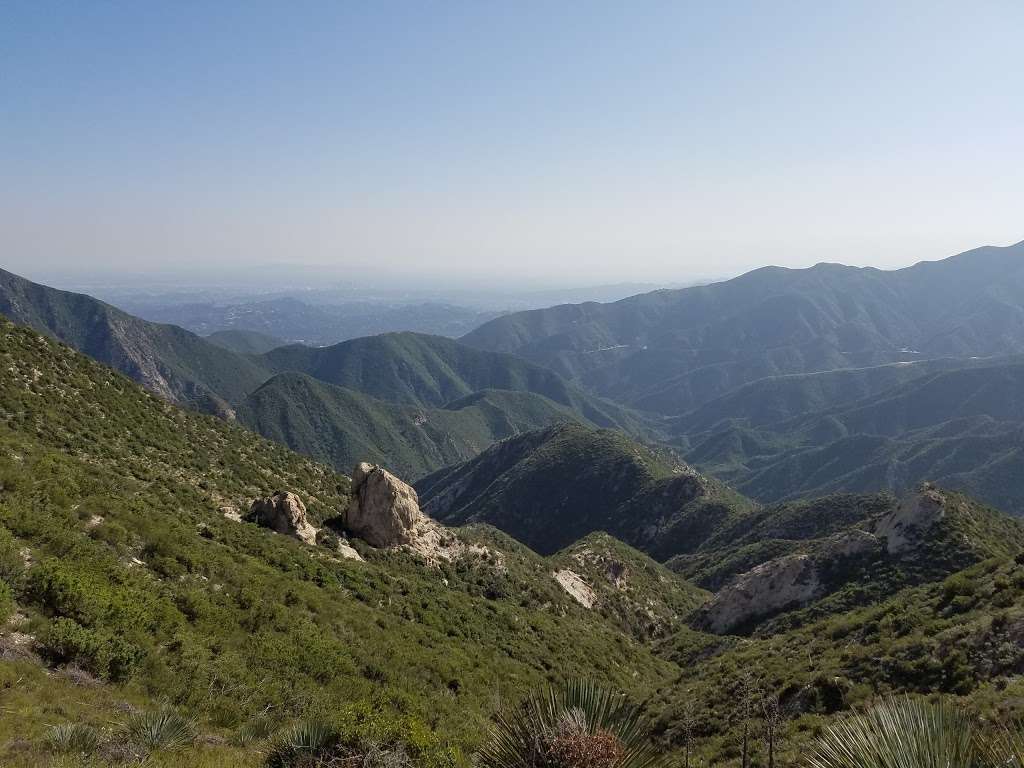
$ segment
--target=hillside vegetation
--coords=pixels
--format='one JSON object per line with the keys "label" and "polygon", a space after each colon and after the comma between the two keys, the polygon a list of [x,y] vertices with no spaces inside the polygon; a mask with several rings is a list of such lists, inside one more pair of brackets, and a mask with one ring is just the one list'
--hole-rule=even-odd
{"label": "hillside vegetation", "polygon": [[179,327],[146,322],[88,296],[57,290],[33,283],[0,269],[0,314],[59,340],[87,355],[124,373],[167,400],[208,412],[228,414],[231,403],[236,402],[267,377],[258,363],[242,355],[235,354]]}
{"label": "hillside vegetation", "polygon": [[[340,560],[327,543],[316,549],[224,515],[245,509],[251,499],[285,487],[301,493],[315,521],[330,519],[347,504],[348,478],[239,428],[168,405],[112,371],[33,331],[3,324],[0,379],[0,527],[5,617],[14,615],[15,635],[4,634],[0,674],[40,685],[32,667],[40,659],[113,686],[87,695],[114,707],[118,699],[151,708],[161,699],[199,716],[201,730],[235,732],[266,712],[278,729],[299,718],[337,717],[406,744],[421,765],[461,765],[491,711],[495,680],[510,694],[556,675],[598,677],[637,693],[667,678],[669,668],[619,625],[583,608],[557,584],[544,560],[495,533],[463,534],[497,555],[468,557],[430,569],[412,555],[363,549],[367,562]],[[24,739],[40,737],[55,718],[40,699],[21,698],[12,731]],[[3,764],[36,766],[39,752],[0,754]],[[81,716],[97,723],[110,708]]]}
{"label": "hillside vegetation", "polygon": [[[413,478],[472,456],[498,439],[566,418],[639,435],[651,435],[656,425],[651,419],[578,390],[552,372],[510,355],[480,351],[439,336],[399,332],[354,340],[329,347],[281,346],[276,338],[258,332],[234,329],[202,338],[179,327],[147,322],[85,295],[55,290],[0,271],[0,310],[16,322],[34,328],[122,372],[167,401],[227,418],[241,418],[248,426],[303,453],[348,471],[355,461],[371,458]],[[427,423],[422,419],[433,408]]]}
{"label": "hillside vegetation", "polygon": [[[1017,361],[991,365],[976,361],[973,366],[924,374],[861,398],[849,400],[832,394],[820,398],[821,408],[788,408],[782,403],[808,403],[819,398],[819,376],[796,377],[753,384],[726,397],[729,403],[715,401],[674,422],[675,442],[689,461],[756,498],[767,501],[818,495],[838,491],[908,490],[926,479],[965,491],[1012,514],[1024,513],[1024,394],[1024,366]],[[714,415],[730,411],[736,416],[718,421]]]}
{"label": "hillside vegetation", "polygon": [[744,512],[752,503],[713,480],[696,474],[669,453],[647,448],[614,431],[590,429],[578,424],[565,424],[499,442],[474,459],[433,473],[416,484],[424,510],[439,520],[453,525],[484,521],[504,530],[540,553],[552,553],[593,532],[604,531],[658,558],[686,550],[722,521]]}
{"label": "hillside vegetation", "polygon": [[265,436],[347,472],[360,460],[380,463],[408,480],[417,479],[441,467],[474,457],[494,442],[526,431],[580,418],[570,408],[528,391],[482,390],[442,407],[424,407],[387,402],[344,388],[326,384],[301,373],[278,374],[246,398],[236,411],[240,422]]}
{"label": "hillside vegetation", "polygon": [[277,337],[267,334],[249,330],[223,330],[206,335],[206,340],[231,351],[243,354],[257,355],[285,345],[285,341]]}
{"label": "hillside vegetation", "polygon": [[[1023,546],[1019,525],[958,495],[940,492],[942,514],[906,528],[878,526],[899,504],[890,497],[847,497],[760,508],[716,485],[677,510],[705,522],[702,537],[685,536],[693,552],[670,564],[717,594],[711,595],[607,534],[593,533],[546,560],[492,528],[475,526],[454,533],[466,544],[465,555],[431,565],[409,552],[375,550],[353,540],[366,562],[339,558],[328,535],[315,547],[230,518],[253,498],[284,487],[303,495],[317,524],[332,520],[348,501],[347,478],[224,421],[177,409],[103,366],[27,329],[5,323],[0,330],[0,585],[0,680],[9,682],[0,734],[0,763],[37,766],[54,754],[44,743],[52,726],[72,721],[99,731],[106,749],[141,750],[128,736],[132,712],[155,713],[164,701],[195,719],[199,739],[181,752],[152,751],[150,763],[165,766],[262,765],[276,736],[294,722],[327,719],[350,743],[400,749],[417,767],[466,766],[501,698],[515,699],[546,680],[588,676],[631,693],[665,751],[693,742],[694,754],[721,761],[736,756],[742,707],[770,691],[786,708],[778,730],[780,754],[793,759],[833,714],[869,700],[876,690],[942,691],[966,695],[979,711],[996,711],[1018,691],[1020,606],[1024,582],[1012,557]],[[643,501],[630,514],[638,514],[690,473],[670,456],[644,448],[613,432],[569,425],[506,440],[490,451],[527,441],[522,461],[533,458],[563,485],[559,505],[535,509],[563,515],[570,527],[600,499],[587,485],[611,477],[598,491]],[[874,550],[842,572],[830,572],[829,591],[745,626],[742,636],[701,630],[706,613],[748,569],[795,555],[815,557],[819,546],[857,529],[911,543],[894,556]],[[571,480],[594,461],[599,471],[577,486]]]}
{"label": "hillside vegetation", "polygon": [[643,431],[644,419],[626,409],[583,393],[549,370],[507,354],[481,351],[441,337],[410,333],[393,333],[357,339],[324,348],[314,348],[295,345],[274,350],[260,358],[269,369],[281,372],[294,371],[304,373],[321,381],[391,402],[424,407],[441,407],[482,390],[505,390],[535,393],[573,410],[583,418],[600,426],[621,428],[628,432]]}

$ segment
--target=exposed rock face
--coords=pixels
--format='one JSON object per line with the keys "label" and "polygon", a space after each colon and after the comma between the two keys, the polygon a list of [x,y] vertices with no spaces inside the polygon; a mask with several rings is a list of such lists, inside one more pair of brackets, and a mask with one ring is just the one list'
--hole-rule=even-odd
{"label": "exposed rock face", "polygon": [[417,529],[424,527],[427,519],[420,510],[416,490],[379,466],[362,462],[355,469],[352,476],[352,499],[346,514],[346,529],[375,547],[389,547],[412,543],[417,536]]}
{"label": "exposed rock face", "polygon": [[218,511],[227,519],[236,522],[241,522],[242,519],[241,515],[236,507],[232,505],[223,505],[218,508]]}
{"label": "exposed rock face", "polygon": [[341,540],[338,546],[338,554],[345,559],[350,559],[362,562],[365,560],[348,542]]}
{"label": "exposed rock face", "polygon": [[803,606],[827,594],[830,590],[826,569],[839,561],[879,552],[881,546],[879,538],[867,532],[854,529],[832,538],[819,542],[813,554],[801,553],[784,556],[768,561],[737,577],[732,583],[720,590],[702,610],[699,622],[701,626],[714,633],[727,633],[758,618],[771,615],[791,607]]}
{"label": "exposed rock face", "polygon": [[805,603],[822,595],[825,590],[819,579],[815,563],[809,555],[797,554],[776,559],[762,564],[742,575],[718,593],[704,609],[701,624],[713,633],[726,633],[756,617],[778,611],[795,604]]}
{"label": "exposed rock face", "polygon": [[308,521],[305,505],[298,496],[290,492],[278,492],[272,496],[255,500],[246,516],[247,520],[269,528],[279,533],[292,536],[310,545],[315,545],[316,541],[317,529]]}
{"label": "exposed rock face", "polygon": [[592,609],[596,602],[596,596],[593,590],[580,575],[569,569],[565,569],[554,572],[553,576],[563,589],[581,605],[585,608]]}
{"label": "exposed rock face", "polygon": [[484,560],[499,573],[505,570],[503,555],[484,546],[466,542],[450,529],[434,520],[420,510],[417,493],[413,488],[380,466],[362,462],[355,469],[352,476],[352,498],[344,520],[347,531],[375,547],[388,548],[401,547],[420,556],[432,565],[468,557]]}
{"label": "exposed rock face", "polygon": [[875,535],[886,542],[886,547],[889,554],[898,554],[910,548],[923,537],[932,526],[944,517],[946,500],[940,492],[925,484],[918,492],[903,499],[896,509],[879,519],[875,527]]}

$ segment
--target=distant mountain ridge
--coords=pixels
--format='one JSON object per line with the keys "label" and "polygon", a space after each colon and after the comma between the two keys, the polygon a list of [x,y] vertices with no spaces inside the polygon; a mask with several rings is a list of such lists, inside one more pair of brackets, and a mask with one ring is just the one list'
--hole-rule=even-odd
{"label": "distant mountain ridge", "polygon": [[553,372],[512,355],[482,351],[443,337],[411,333],[393,333],[347,341],[330,347],[280,346],[275,338],[249,331],[226,331],[205,339],[181,328],[144,321],[86,295],[55,290],[0,271],[0,314],[58,340],[124,373],[169,402],[241,421],[250,427],[297,450],[349,472],[356,461],[371,458],[413,478],[474,455],[495,440],[566,420],[619,429],[637,436],[650,434],[654,422],[623,407],[578,390]]}
{"label": "distant mountain ridge", "polygon": [[[1018,516],[1024,512],[1024,360],[1011,358],[999,364],[976,364],[951,370],[937,370],[858,399],[824,397],[816,408],[789,410],[778,403],[806,403],[822,393],[814,377],[794,377],[753,384],[728,396],[729,404],[710,403],[673,422],[674,441],[688,460],[764,502],[840,491],[906,490],[926,479],[957,489]],[[782,418],[756,417],[765,401],[776,404],[767,411]],[[718,419],[714,416],[731,410],[737,417]]]}
{"label": "distant mountain ridge", "polygon": [[347,388],[331,385],[300,373],[283,373],[273,377],[248,396],[237,408],[238,419],[260,434],[347,472],[361,460],[385,465],[410,482],[446,465],[463,461],[479,454],[495,441],[560,422],[582,418],[569,407],[532,392],[501,390],[480,390],[463,399],[436,408],[384,401]]}
{"label": "distant mountain ridge", "polygon": [[480,348],[513,353],[549,367],[594,392],[634,408],[672,415],[683,413],[750,381],[776,375],[868,366],[933,357],[993,356],[1024,352],[1024,242],[1004,248],[983,247],[944,260],[893,271],[822,264],[807,269],[763,268],[722,283],[639,295],[610,304],[567,305],[502,316],[465,335],[463,342]]}
{"label": "distant mountain ridge", "polygon": [[170,401],[209,412],[230,414],[232,403],[237,402],[267,377],[258,361],[229,351],[177,326],[155,324],[134,317],[89,296],[57,290],[31,282],[0,269],[0,313],[15,322],[57,339],[93,358],[126,374],[153,392]]}
{"label": "distant mountain ridge", "polygon": [[301,372],[327,383],[357,391],[390,402],[429,407],[441,407],[479,391],[492,389],[532,392],[576,411],[584,418],[600,426],[615,426],[634,433],[646,428],[645,419],[622,407],[582,392],[548,369],[510,355],[479,350],[442,337],[406,332],[384,334],[352,340],[328,347],[318,348],[295,345],[275,349],[260,358],[263,364],[274,372]]}
{"label": "distant mountain ridge", "polygon": [[286,345],[285,341],[279,338],[255,331],[239,330],[225,330],[212,333],[205,337],[208,341],[231,351],[243,354],[262,354],[278,347]]}
{"label": "distant mountain ridge", "polygon": [[452,526],[481,521],[498,527],[537,551],[550,554],[591,533],[603,531],[661,560],[684,550],[724,520],[751,509],[754,504],[717,481],[695,473],[668,453],[658,453],[611,430],[595,430],[575,423],[559,425],[499,442],[467,462],[440,470],[415,484],[425,512]]}

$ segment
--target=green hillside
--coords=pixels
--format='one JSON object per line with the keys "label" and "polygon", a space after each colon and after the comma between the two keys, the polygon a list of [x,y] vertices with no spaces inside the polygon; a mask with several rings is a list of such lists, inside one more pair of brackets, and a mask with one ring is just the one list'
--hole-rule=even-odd
{"label": "green hillside", "polygon": [[[984,559],[1013,556],[1024,548],[1024,525],[959,493],[927,487],[899,498],[888,495],[840,495],[764,507],[722,526],[693,552],[672,558],[666,565],[695,584],[717,592],[716,599],[702,608],[694,623],[701,627],[716,622],[732,633],[771,634],[884,599],[909,586],[941,580]],[[725,614],[738,612],[739,618],[719,621]],[[778,597],[790,589],[791,601]],[[763,586],[764,596],[756,595]]]}
{"label": "green hillside", "polygon": [[452,525],[484,521],[503,530],[541,553],[552,553],[595,531],[604,531],[660,559],[687,550],[717,524],[752,507],[750,502],[713,480],[697,475],[667,452],[655,452],[614,431],[590,429],[579,424],[566,424],[527,434],[498,443],[474,459],[434,473],[416,484],[424,510],[436,518]]}
{"label": "green hillside", "polygon": [[229,330],[201,338],[178,327],[143,321],[88,296],[55,290],[0,271],[0,309],[14,320],[60,340],[79,351],[122,372],[168,401],[227,418],[238,418],[261,434],[346,471],[357,461],[369,459],[388,465],[407,477],[419,477],[442,466],[469,458],[499,439],[566,419],[621,429],[633,435],[653,435],[657,421],[577,390],[552,372],[510,355],[482,352],[446,338],[405,332],[357,339],[330,347],[281,346],[278,339],[253,331]]}
{"label": "green hillside", "polygon": [[896,387],[934,373],[1020,362],[1015,358],[965,360],[952,358],[942,358],[821,372],[770,377],[745,384],[686,413],[668,420],[667,432],[672,435],[681,436],[717,431],[730,424],[758,427],[777,423],[810,413],[828,410],[876,397]]}
{"label": "green hillside", "polygon": [[381,464],[410,482],[442,467],[472,458],[496,441],[531,430],[579,418],[569,407],[557,404],[543,396],[527,392],[483,390],[443,407],[430,408],[386,402],[343,388],[325,384],[303,374],[278,374],[246,398],[237,410],[239,421],[262,435],[329,464],[341,471],[349,471],[360,460]]}
{"label": "green hillside", "polygon": [[255,360],[226,350],[176,326],[162,325],[141,320],[88,296],[57,290],[33,283],[0,269],[0,313],[11,320],[58,339],[87,355],[122,372],[165,399],[203,411],[224,414],[230,412],[230,406],[265,380],[267,374]]}
{"label": "green hillside", "polygon": [[[1012,557],[1023,545],[1018,525],[961,497],[945,493],[948,511],[897,559],[905,570],[850,569],[838,588],[807,606],[769,617],[744,638],[693,630],[712,596],[619,541],[595,532],[546,560],[492,528],[475,526],[453,533],[467,545],[466,555],[432,566],[405,551],[376,551],[354,540],[366,562],[339,559],[329,536],[314,548],[224,515],[277,488],[300,493],[317,525],[334,517],[347,503],[347,478],[237,427],[169,405],[114,372],[33,331],[5,323],[0,329],[0,671],[5,716],[0,722],[0,763],[28,768],[51,760],[45,737],[50,726],[71,721],[94,726],[116,745],[132,712],[152,710],[164,701],[196,719],[200,739],[183,753],[154,752],[152,766],[263,766],[269,739],[298,719],[338,722],[354,743],[400,744],[419,767],[467,766],[500,694],[513,700],[537,682],[579,675],[603,680],[633,695],[667,750],[680,747],[690,731],[696,755],[723,762],[736,756],[743,689],[777,694],[787,707],[780,728],[781,752],[792,759],[829,717],[886,690],[963,693],[979,711],[990,712],[1019,694],[1017,644],[1024,580]],[[541,519],[551,539],[611,507],[631,513],[625,533],[655,519],[670,534],[696,520],[685,540],[693,551],[671,565],[721,593],[744,569],[813,548],[853,528],[868,526],[893,508],[892,497],[843,497],[758,508],[712,484],[682,506],[674,484],[692,476],[676,461],[609,431],[567,425],[502,441],[480,456],[506,451],[519,457],[489,490],[506,504],[535,469],[548,478],[519,509]],[[995,558],[945,579],[947,573],[984,557]],[[589,609],[567,590],[583,584]]]}
{"label": "green hillside", "polygon": [[543,396],[578,413],[581,418],[603,427],[617,427],[632,433],[644,432],[649,426],[644,418],[621,407],[586,394],[571,386],[553,372],[510,355],[481,351],[446,338],[412,333],[393,333],[356,339],[325,348],[313,348],[294,345],[274,350],[260,358],[268,368],[281,372],[301,372],[327,383],[362,393],[384,401],[424,407],[441,407],[483,390],[503,390],[529,392]]}
{"label": "green hillside", "polygon": [[904,587],[939,579],[986,558],[1011,555],[1024,546],[1024,528],[1010,517],[956,493],[925,488],[898,498],[889,494],[844,494],[758,507],[732,491],[616,433],[569,424],[503,441],[474,459],[431,475],[416,485],[425,511],[451,524],[486,521],[541,552],[589,546],[584,537],[610,534],[647,552],[696,585],[720,594],[692,617],[696,625],[720,632],[747,634],[781,622],[796,626],[827,613],[840,612],[886,598]]}
{"label": "green hillside", "polygon": [[224,516],[279,488],[300,492],[315,522],[334,517],[347,503],[348,479],[240,428],[170,406],[119,375],[32,331],[5,323],[0,330],[0,412],[0,556],[4,618],[13,614],[17,633],[0,661],[0,675],[38,693],[45,687],[37,672],[41,662],[101,681],[79,691],[59,711],[44,709],[48,696],[18,693],[18,709],[5,711],[0,760],[5,765],[39,765],[40,754],[24,744],[40,744],[47,726],[70,716],[102,726],[125,719],[120,701],[150,707],[164,700],[196,716],[222,766],[261,764],[260,743],[241,750],[224,741],[263,713],[272,712],[276,730],[297,718],[339,717],[353,728],[405,741],[420,765],[463,765],[493,707],[494,681],[511,695],[551,676],[585,675],[605,679],[636,694],[668,678],[670,666],[598,614],[582,608],[557,585],[543,559],[495,534],[464,534],[493,554],[469,556],[433,569],[411,555],[362,549],[367,563],[338,559],[329,548],[314,548]]}
{"label": "green hillside", "polygon": [[[885,693],[946,694],[1000,721],[1011,722],[1022,714],[1024,653],[1017,638],[1024,623],[1024,567],[1012,559],[991,559],[932,584],[905,590],[877,604],[822,618],[799,629],[754,639],[711,638],[686,629],[664,642],[660,650],[679,665],[680,675],[647,703],[667,745],[683,746],[689,733],[695,738],[697,759],[735,760],[739,755],[734,723],[765,702],[776,705],[783,716],[779,735],[780,765],[798,764],[808,741],[835,714],[867,705]],[[764,760],[764,744],[754,746],[757,758]]]}
{"label": "green hillside", "polygon": [[[769,389],[770,383],[750,385],[754,392],[739,392],[727,398],[739,404],[736,420],[716,421],[707,414],[726,405],[713,403],[675,421],[675,442],[688,461],[757,499],[769,501],[843,491],[869,492],[884,489],[902,492],[925,480],[965,491],[1014,515],[1024,510],[1024,485],[1021,480],[1024,463],[1024,365],[1016,362],[993,365],[983,365],[929,373],[850,403],[838,397],[823,398],[824,407],[772,422],[769,416],[755,416],[754,395]],[[806,401],[812,397],[805,384],[817,376],[776,381],[773,390],[784,394],[778,399]]]}
{"label": "green hillside", "polygon": [[1024,243],[1005,248],[983,247],[945,260],[893,271],[820,264],[808,269],[763,268],[725,282],[677,290],[655,291],[608,304],[567,305],[501,316],[466,335],[462,341],[478,348],[517,354],[556,371],[588,390],[634,408],[672,415],[684,413],[749,382],[774,376],[933,358],[1003,355],[1024,352]]}
{"label": "green hillside", "polygon": [[286,344],[284,340],[261,332],[249,330],[232,329],[213,332],[205,337],[207,341],[234,352],[242,354],[255,355],[262,354]]}
{"label": "green hillside", "polygon": [[651,641],[681,628],[687,618],[709,598],[708,593],[682,578],[658,562],[607,534],[598,532],[590,534],[553,556],[550,560],[556,568],[570,570],[581,577],[593,590],[596,610],[613,622],[627,629],[634,635]]}

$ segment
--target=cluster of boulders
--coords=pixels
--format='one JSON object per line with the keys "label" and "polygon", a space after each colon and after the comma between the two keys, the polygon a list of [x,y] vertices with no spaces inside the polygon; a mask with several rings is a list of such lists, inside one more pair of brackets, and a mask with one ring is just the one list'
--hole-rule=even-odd
{"label": "cluster of boulders", "polygon": [[[346,532],[377,548],[405,547],[420,554],[430,561],[451,559],[466,548],[455,535],[420,511],[416,490],[379,465],[360,463],[352,474],[351,500],[341,519]],[[282,491],[268,497],[256,499],[244,519],[309,544],[317,544],[319,531],[309,520],[305,505],[295,493]],[[347,557],[361,559],[357,552],[344,540],[339,540],[339,553]]]}

